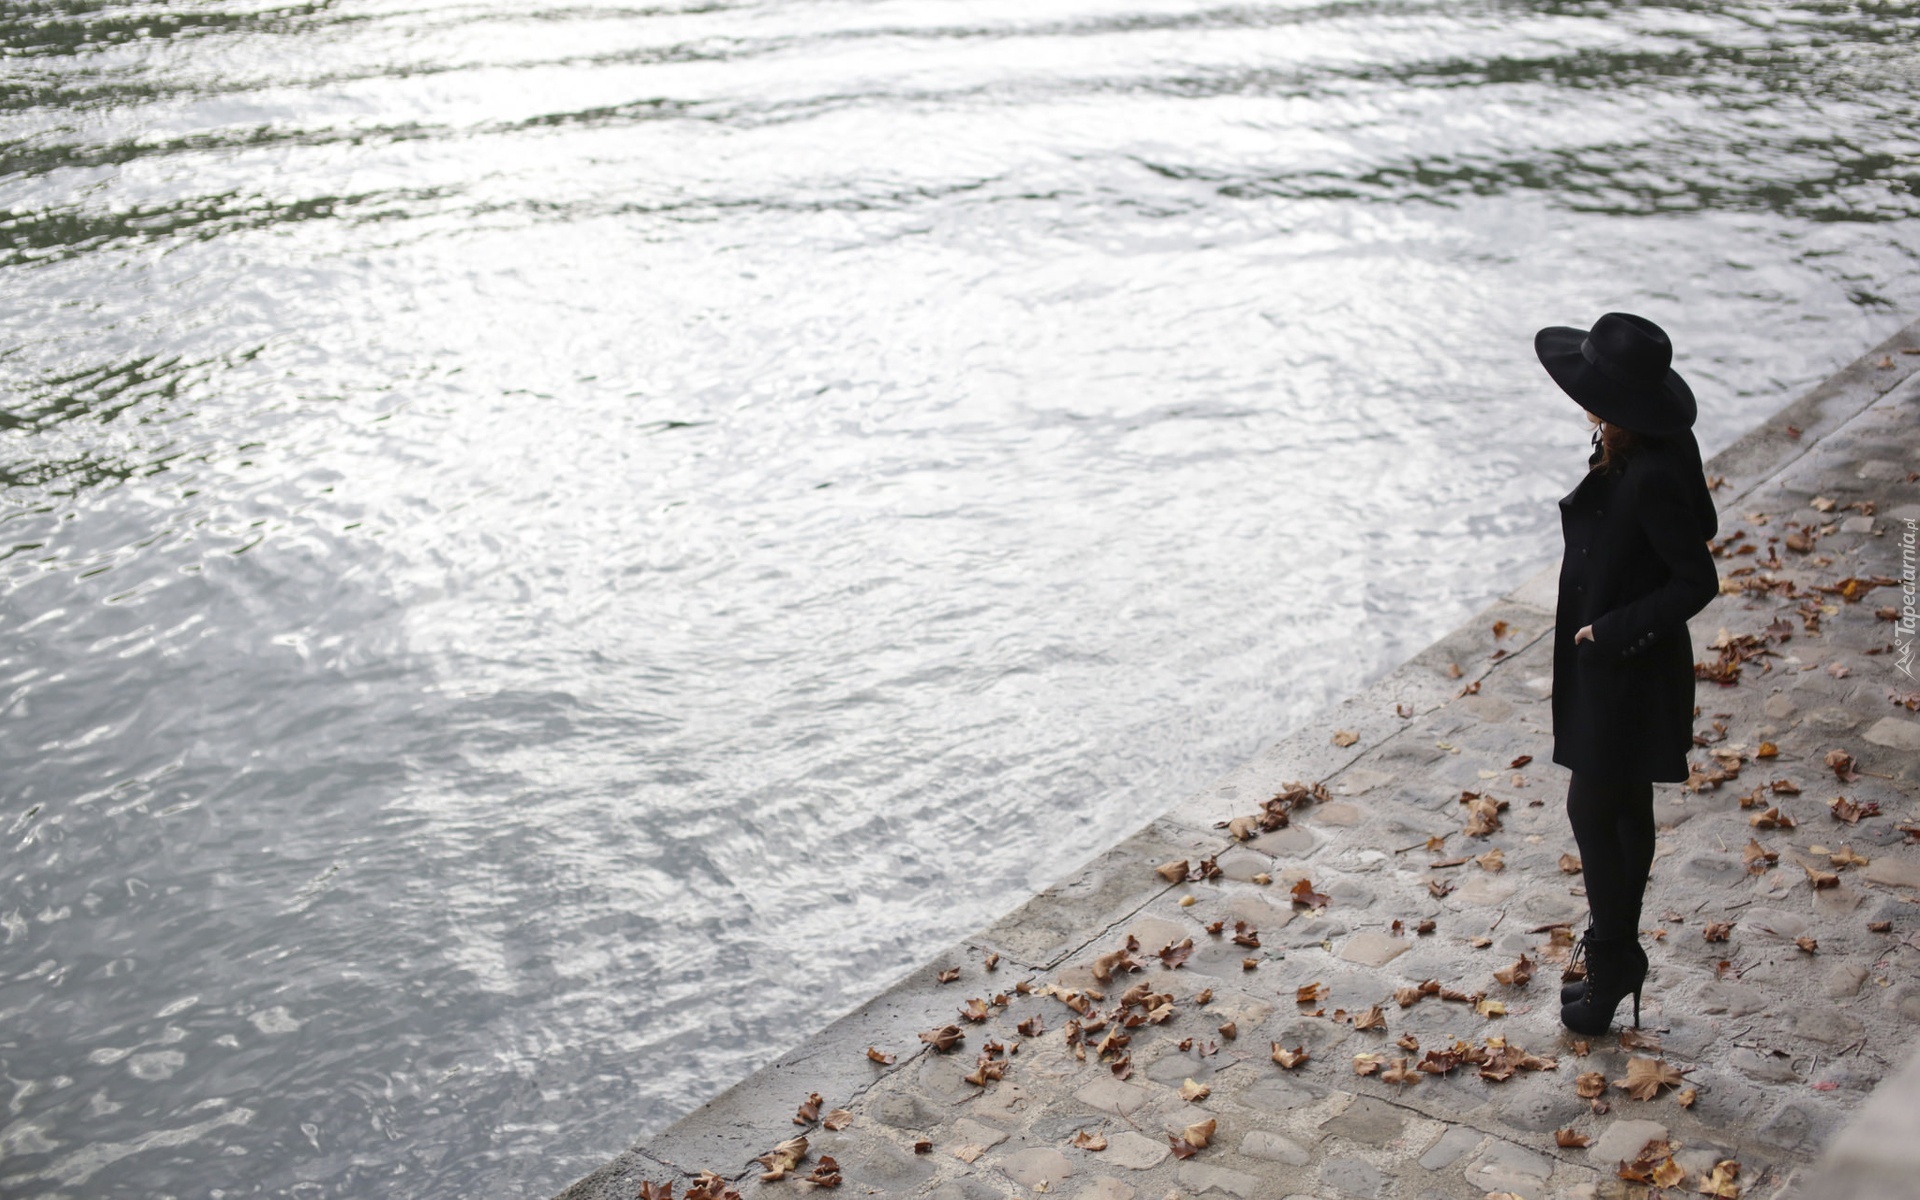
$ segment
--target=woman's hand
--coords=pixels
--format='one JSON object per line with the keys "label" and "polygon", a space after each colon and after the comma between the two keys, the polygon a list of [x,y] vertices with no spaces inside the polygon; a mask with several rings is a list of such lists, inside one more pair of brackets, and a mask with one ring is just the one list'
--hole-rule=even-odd
{"label": "woman's hand", "polygon": [[1593,629],[1591,624],[1579,628],[1574,638],[1574,642],[1576,645],[1582,641],[1594,641]]}

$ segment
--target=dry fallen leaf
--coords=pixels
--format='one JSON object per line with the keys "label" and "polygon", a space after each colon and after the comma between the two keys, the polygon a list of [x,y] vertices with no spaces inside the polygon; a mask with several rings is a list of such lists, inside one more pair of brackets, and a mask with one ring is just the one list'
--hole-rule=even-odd
{"label": "dry fallen leaf", "polygon": [[955,1157],[966,1163],[971,1163],[977,1159],[986,1152],[987,1147],[976,1143],[964,1143],[951,1150]]}
{"label": "dry fallen leaf", "polygon": [[1299,1044],[1290,1051],[1283,1049],[1279,1042],[1273,1042],[1271,1056],[1273,1062],[1285,1069],[1295,1069],[1311,1057]]}
{"label": "dry fallen leaf", "polygon": [[1179,1135],[1168,1134],[1171,1150],[1175,1158],[1184,1160],[1193,1157],[1195,1153],[1208,1145],[1216,1129],[1216,1120],[1211,1118],[1206,1121],[1187,1126]]}
{"label": "dry fallen leaf", "polygon": [[1314,890],[1310,880],[1303,877],[1289,890],[1293,904],[1311,907],[1323,907],[1329,903],[1329,897]]}
{"label": "dry fallen leaf", "polygon": [[1154,869],[1155,873],[1170,883],[1179,883],[1186,879],[1189,868],[1188,860],[1182,859],[1162,864]]}
{"label": "dry fallen leaf", "polygon": [[1698,1096],[1697,1089],[1689,1087],[1676,1092],[1674,1099],[1682,1108],[1691,1108],[1696,1101]]}
{"label": "dry fallen leaf", "polygon": [[1779,752],[1777,745],[1770,741],[1762,741],[1755,753],[1755,759],[1766,759],[1776,757]]}
{"label": "dry fallen leaf", "polygon": [[1869,922],[1867,926],[1870,932],[1883,933],[1890,933],[1892,930],[1892,920],[1880,920]]}
{"label": "dry fallen leaf", "polygon": [[810,1124],[818,1120],[820,1107],[824,1102],[820,1094],[816,1092],[810,1094],[807,1100],[801,1104],[796,1115],[793,1119],[793,1123],[803,1125]]}
{"label": "dry fallen leaf", "polygon": [[913,1145],[913,1149],[916,1154],[921,1154],[930,1153],[932,1149],[932,1142],[927,1139],[918,1139]]}
{"label": "dry fallen leaf", "polygon": [[1503,1002],[1489,999],[1482,999],[1475,1004],[1475,1011],[1482,1016],[1490,1019],[1507,1015],[1507,1007]]}
{"label": "dry fallen leaf", "polygon": [[1102,1133],[1081,1130],[1075,1134],[1071,1144],[1076,1147],[1093,1152],[1104,1151],[1108,1146],[1108,1142]]}
{"label": "dry fallen leaf", "polygon": [[1684,1081],[1684,1075],[1691,1068],[1676,1068],[1664,1060],[1635,1056],[1630,1058],[1626,1078],[1614,1081],[1614,1086],[1625,1091],[1634,1099],[1644,1101],[1652,1100],[1663,1087],[1679,1087]]}
{"label": "dry fallen leaf", "polygon": [[1800,936],[1795,939],[1795,944],[1801,951],[1809,953],[1818,953],[1818,943],[1816,939],[1810,936]]}
{"label": "dry fallen leaf", "polygon": [[830,1131],[837,1131],[847,1128],[852,1122],[854,1115],[849,1109],[834,1109],[826,1115],[822,1121],[822,1127]]}
{"label": "dry fallen leaf", "polygon": [[1182,1084],[1179,1090],[1183,1099],[1190,1103],[1205,1099],[1210,1093],[1210,1086],[1196,1081],[1191,1078],[1186,1078]]}
{"label": "dry fallen leaf", "polygon": [[1503,871],[1505,865],[1503,850],[1497,847],[1491,849],[1474,859],[1475,863],[1484,870],[1491,872]]}
{"label": "dry fallen leaf", "polygon": [[939,972],[937,978],[939,982],[944,983],[952,982],[958,979],[960,975],[960,968],[956,967],[944,969]]}
{"label": "dry fallen leaf", "polygon": [[1333,744],[1340,747],[1345,747],[1355,744],[1359,739],[1358,734],[1348,730],[1337,730],[1333,735],[1332,740]]}
{"label": "dry fallen leaf", "polygon": [[842,1181],[836,1160],[832,1156],[823,1155],[818,1161],[813,1171],[802,1182],[818,1187],[834,1188],[839,1186]]}
{"label": "dry fallen leaf", "polygon": [[1376,1004],[1363,1012],[1356,1014],[1353,1021],[1354,1030],[1386,1029],[1387,1022],[1381,1007]]}
{"label": "dry fallen leaf", "polygon": [[1218,1028],[1219,1034],[1225,1039],[1230,1041],[1237,1039],[1237,1023],[1231,1021],[1221,1024]]}
{"label": "dry fallen leaf", "polygon": [[1533,974],[1535,963],[1522,953],[1518,961],[1506,968],[1498,969],[1493,973],[1496,981],[1508,986],[1523,987],[1529,982]]}
{"label": "dry fallen leaf", "polygon": [[1835,749],[1828,752],[1824,758],[1825,765],[1832,769],[1839,780],[1845,783],[1856,783],[1861,777],[1856,769],[1856,763],[1852,755],[1841,749]]}
{"label": "dry fallen leaf", "polygon": [[1327,985],[1320,981],[1315,981],[1301,986],[1296,989],[1296,1003],[1301,1005],[1316,1004],[1325,998],[1328,993]]}
{"label": "dry fallen leaf", "polygon": [[725,1178],[710,1170],[703,1170],[689,1187],[686,1200],[742,1200],[741,1193],[732,1187]]}
{"label": "dry fallen leaf", "polygon": [[1830,864],[1838,868],[1869,865],[1870,859],[1853,851],[1850,845],[1841,847],[1838,851],[1831,852],[1828,857]]}
{"label": "dry fallen leaf", "polygon": [[1566,874],[1578,874],[1582,872],[1583,866],[1580,858],[1570,853],[1563,853],[1559,859],[1559,869]]}
{"label": "dry fallen leaf", "polygon": [[766,1170],[761,1176],[762,1181],[771,1182],[783,1178],[796,1167],[806,1154],[808,1146],[808,1138],[801,1136],[781,1142],[771,1151],[755,1158]]}
{"label": "dry fallen leaf", "polygon": [[1555,1136],[1556,1145],[1561,1148],[1583,1148],[1592,1144],[1592,1138],[1570,1128],[1556,1129]]}
{"label": "dry fallen leaf", "polygon": [[919,1034],[921,1040],[933,1046],[936,1050],[944,1052],[949,1051],[964,1038],[964,1033],[956,1026],[951,1024],[934,1030],[924,1031]]}
{"label": "dry fallen leaf", "polygon": [[1837,873],[1820,871],[1810,866],[1803,866],[1809,882],[1814,889],[1819,890],[1829,889],[1837,886],[1839,882],[1839,877]]}
{"label": "dry fallen leaf", "polygon": [[1728,1200],[1736,1200],[1740,1195],[1740,1188],[1736,1181],[1741,1165],[1736,1160],[1720,1160],[1715,1166],[1712,1172],[1701,1180],[1697,1189],[1699,1193]]}
{"label": "dry fallen leaf", "polygon": [[1703,931],[1703,937],[1706,942],[1713,943],[1720,943],[1728,941],[1733,927],[1733,923],[1722,921],[1709,921]]}
{"label": "dry fallen leaf", "polygon": [[1353,1070],[1356,1075],[1363,1076],[1374,1074],[1381,1070],[1386,1061],[1386,1054],[1368,1052],[1354,1055],[1352,1059]]}
{"label": "dry fallen leaf", "polygon": [[1594,1099],[1604,1094],[1607,1084],[1606,1075],[1597,1071],[1580,1073],[1575,1080],[1577,1096],[1587,1099]]}

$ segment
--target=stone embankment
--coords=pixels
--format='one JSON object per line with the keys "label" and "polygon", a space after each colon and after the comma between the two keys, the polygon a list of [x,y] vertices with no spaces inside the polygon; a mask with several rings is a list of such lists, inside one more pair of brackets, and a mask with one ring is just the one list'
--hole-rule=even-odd
{"label": "stone embankment", "polygon": [[[1659,836],[1644,939],[1652,962],[1639,1033],[1577,1040],[1558,1026],[1560,972],[1586,912],[1562,805],[1567,772],[1549,763],[1554,568],[1543,572],[1407,663],[675,1125],[569,1189],[565,1200],[674,1196],[916,1195],[955,1200],[1045,1194],[1101,1200],[1200,1196],[1361,1198],[1686,1194],[1855,1197],[1920,1194],[1920,1068],[1901,1070],[1920,1037],[1920,711],[1910,591],[1920,482],[1920,325],[1910,326],[1717,456],[1722,594],[1691,622],[1698,665],[1695,778],[1655,788]],[[782,1179],[758,1158],[799,1136],[805,1153]]]}

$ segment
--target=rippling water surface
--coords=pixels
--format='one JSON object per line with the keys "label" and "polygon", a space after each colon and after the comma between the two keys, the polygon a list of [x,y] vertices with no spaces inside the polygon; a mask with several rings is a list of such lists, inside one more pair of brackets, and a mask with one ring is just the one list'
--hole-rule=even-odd
{"label": "rippling water surface", "polygon": [[669,1121],[1436,636],[1558,553],[1555,503],[1584,468],[1584,421],[1531,360],[1532,329],[1630,307],[1674,332],[1709,453],[1920,309],[1920,13],[1914,4],[1329,3],[1138,0],[720,0],[640,6],[440,0],[14,0],[0,9],[0,970],[0,1190],[11,1196],[540,1196]]}

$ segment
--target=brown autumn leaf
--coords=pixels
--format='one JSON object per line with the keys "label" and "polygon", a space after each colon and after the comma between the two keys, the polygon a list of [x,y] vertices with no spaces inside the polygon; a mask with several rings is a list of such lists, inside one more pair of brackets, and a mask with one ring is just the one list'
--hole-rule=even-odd
{"label": "brown autumn leaf", "polygon": [[1869,922],[1867,926],[1870,932],[1883,933],[1890,933],[1892,930],[1892,920],[1879,920]]}
{"label": "brown autumn leaf", "polygon": [[1509,763],[1509,768],[1516,770],[1530,764],[1533,760],[1533,756],[1525,754],[1518,756]]}
{"label": "brown autumn leaf", "polygon": [[1387,1024],[1386,1018],[1380,1005],[1376,1004],[1365,1011],[1354,1015],[1353,1026],[1354,1030],[1386,1029]]}
{"label": "brown autumn leaf", "polygon": [[1703,937],[1706,942],[1713,943],[1722,943],[1728,941],[1733,927],[1733,923],[1722,921],[1709,921],[1703,931]]}
{"label": "brown autumn leaf", "polygon": [[1192,1002],[1197,1006],[1203,1006],[1209,1003],[1213,997],[1213,990],[1209,987],[1194,995]]}
{"label": "brown autumn leaf", "polygon": [[1662,1043],[1656,1035],[1636,1029],[1627,1028],[1621,1030],[1616,1037],[1621,1048],[1630,1050],[1639,1049],[1658,1051],[1663,1049]]}
{"label": "brown autumn leaf", "polygon": [[1341,747],[1346,747],[1355,744],[1359,739],[1359,735],[1353,731],[1345,730],[1336,730],[1332,737],[1332,744]]}
{"label": "brown autumn leaf", "polygon": [[1779,795],[1802,795],[1802,790],[1790,780],[1782,778],[1771,781],[1767,786],[1772,793]]}
{"label": "brown autumn leaf", "polygon": [[1219,1034],[1225,1039],[1230,1041],[1237,1039],[1237,1023],[1231,1021],[1221,1024],[1218,1028]]}
{"label": "brown autumn leaf", "polygon": [[1381,1053],[1365,1052],[1352,1056],[1352,1066],[1354,1074],[1360,1076],[1366,1076],[1379,1072],[1385,1064],[1387,1056]]}
{"label": "brown autumn leaf", "polygon": [[960,975],[960,968],[956,967],[941,970],[937,977],[939,983],[947,983],[952,982],[958,979]]}
{"label": "brown autumn leaf", "polygon": [[1490,1018],[1506,1016],[1508,1012],[1507,1007],[1504,1002],[1484,998],[1475,1003],[1474,1008],[1482,1017]]}
{"label": "brown autumn leaf", "polygon": [[1170,943],[1157,952],[1164,968],[1171,969],[1181,967],[1192,954],[1194,947],[1192,937],[1187,937],[1177,944]]}
{"label": "brown autumn leaf", "polygon": [[1301,986],[1296,989],[1296,1003],[1302,1005],[1316,1004],[1325,998],[1328,993],[1327,985],[1320,981],[1315,981]]}
{"label": "brown autumn leaf", "polygon": [[1584,1148],[1592,1144],[1593,1138],[1569,1128],[1555,1130],[1556,1145],[1561,1148]]}
{"label": "brown autumn leaf", "polygon": [[1504,854],[1501,848],[1495,847],[1474,858],[1474,862],[1482,869],[1491,872],[1496,872],[1504,870]]}
{"label": "brown autumn leaf", "polygon": [[1583,866],[1581,859],[1573,854],[1563,852],[1559,859],[1559,868],[1562,873],[1571,875],[1581,873]]}
{"label": "brown autumn leaf", "polygon": [[1454,891],[1454,886],[1450,881],[1439,879],[1433,879],[1428,881],[1427,887],[1431,895],[1437,898],[1443,897]]}
{"label": "brown autumn leaf", "polygon": [[1133,958],[1128,949],[1122,948],[1096,958],[1089,968],[1095,979],[1102,983],[1110,983],[1114,972],[1120,971],[1136,972],[1142,970],[1142,964]]}
{"label": "brown autumn leaf", "polygon": [[802,1182],[818,1187],[833,1188],[840,1186],[842,1180],[836,1160],[831,1156],[823,1155],[818,1161],[813,1171]]}
{"label": "brown autumn leaf", "polygon": [[977,1143],[964,1143],[952,1149],[953,1155],[962,1161],[970,1164],[986,1152],[987,1147]]}
{"label": "brown autumn leaf", "polygon": [[1496,981],[1509,986],[1523,987],[1531,980],[1536,963],[1522,953],[1518,961],[1506,968],[1498,969],[1493,973]]}
{"label": "brown autumn leaf", "polygon": [[1476,949],[1484,949],[1492,946],[1492,939],[1484,935],[1476,935],[1468,940],[1470,946]]}
{"label": "brown autumn leaf", "polygon": [[1823,890],[1836,887],[1840,881],[1837,873],[1820,871],[1810,866],[1803,866],[1810,884],[1815,890]]}
{"label": "brown autumn leaf", "polygon": [[703,1170],[690,1186],[685,1200],[742,1200],[741,1193],[732,1187],[725,1178],[710,1170]]}
{"label": "brown autumn leaf", "polygon": [[1795,945],[1802,951],[1808,953],[1818,953],[1818,943],[1815,938],[1805,935],[1795,938]]}
{"label": "brown autumn leaf", "polygon": [[1043,1018],[1040,1014],[1036,1014],[1017,1024],[1016,1030],[1024,1037],[1029,1039],[1040,1036],[1045,1030]]}
{"label": "brown autumn leaf", "polygon": [[639,1193],[639,1200],[673,1200],[672,1191],[674,1185],[670,1182],[663,1185],[653,1183],[649,1181],[642,1181]]}
{"label": "brown autumn leaf", "polygon": [[854,1114],[849,1110],[843,1108],[831,1110],[822,1120],[822,1127],[829,1131],[837,1131],[847,1128],[852,1122]]}
{"label": "brown autumn leaf", "polygon": [[987,1003],[981,998],[972,998],[967,1000],[959,1011],[964,1018],[975,1023],[984,1022],[991,1015]]}
{"label": "brown autumn leaf", "polygon": [[1689,1087],[1675,1093],[1674,1099],[1682,1108],[1691,1108],[1696,1101],[1698,1096],[1697,1089]]}
{"label": "brown autumn leaf", "polygon": [[808,1139],[802,1136],[781,1142],[772,1150],[754,1159],[767,1169],[761,1176],[762,1181],[769,1182],[779,1180],[795,1169],[807,1153]]}
{"label": "brown autumn leaf", "polygon": [[1192,1157],[1199,1150],[1207,1147],[1216,1131],[1217,1123],[1215,1119],[1210,1118],[1205,1121],[1189,1125],[1177,1135],[1169,1134],[1170,1147],[1175,1158],[1184,1160]]}
{"label": "brown autumn leaf", "polygon": [[1291,1050],[1284,1050],[1279,1042],[1272,1042],[1271,1060],[1284,1069],[1294,1069],[1310,1059],[1310,1054],[1299,1044]]}
{"label": "brown autumn leaf", "polygon": [[1737,1200],[1741,1193],[1737,1178],[1742,1165],[1737,1160],[1722,1160],[1717,1162],[1711,1173],[1701,1179],[1696,1190],[1701,1194],[1716,1197],[1722,1200]]}
{"label": "brown autumn leaf", "polygon": [[1665,1060],[1634,1056],[1629,1059],[1626,1078],[1614,1081],[1614,1086],[1627,1092],[1633,1099],[1644,1101],[1652,1100],[1664,1086],[1677,1088],[1684,1082],[1684,1075],[1692,1068],[1676,1068]]}
{"label": "brown autumn leaf", "polygon": [[1186,879],[1189,868],[1188,860],[1183,859],[1164,863],[1154,868],[1154,872],[1169,883],[1179,883]]}
{"label": "brown autumn leaf", "polygon": [[1750,825],[1756,828],[1768,830],[1773,829],[1791,829],[1797,826],[1795,819],[1782,813],[1777,806],[1772,806],[1749,818]]}
{"label": "brown autumn leaf", "polygon": [[1235,944],[1250,948],[1256,948],[1260,946],[1257,930],[1242,920],[1235,920],[1234,925],[1235,934],[1231,940]]}
{"label": "brown autumn leaf", "polygon": [[1314,890],[1310,880],[1303,877],[1291,887],[1290,894],[1293,904],[1309,907],[1323,907],[1329,903],[1329,897]]}
{"label": "brown autumn leaf", "polygon": [[1841,749],[1836,748],[1828,752],[1824,757],[1824,763],[1833,770],[1837,778],[1844,783],[1855,783],[1861,778],[1856,769],[1857,765],[1852,755]]}
{"label": "brown autumn leaf", "polygon": [[1432,919],[1422,919],[1415,925],[1415,931],[1417,935],[1428,935],[1433,933],[1437,927],[1436,921]]}
{"label": "brown autumn leaf", "polygon": [[1402,1086],[1419,1082],[1420,1074],[1417,1070],[1409,1067],[1409,1060],[1404,1057],[1398,1057],[1393,1059],[1390,1065],[1379,1076],[1385,1082]]}
{"label": "brown autumn leaf", "polygon": [[930,1153],[932,1149],[932,1142],[928,1139],[923,1138],[915,1141],[913,1145],[913,1151],[917,1154],[923,1154]]}
{"label": "brown autumn leaf", "polygon": [[1778,861],[1779,853],[1762,847],[1756,840],[1750,838],[1743,852],[1742,858],[1750,874],[1764,874],[1768,867]]}
{"label": "brown autumn leaf", "polygon": [[1850,845],[1842,846],[1838,851],[1829,852],[1829,863],[1837,868],[1869,865],[1870,859],[1853,851]]}
{"label": "brown autumn leaf", "polygon": [[1577,1095],[1586,1099],[1594,1099],[1603,1095],[1608,1085],[1604,1074],[1596,1070],[1577,1075],[1575,1081]]}
{"label": "brown autumn leaf", "polygon": [[1100,1133],[1096,1131],[1080,1130],[1075,1135],[1071,1143],[1074,1147],[1094,1152],[1104,1151],[1108,1146],[1108,1140]]}
{"label": "brown autumn leaf", "polygon": [[1755,753],[1755,759],[1767,759],[1777,757],[1779,750],[1777,745],[1770,741],[1762,741]]}
{"label": "brown autumn leaf", "polygon": [[811,1124],[819,1119],[819,1110],[824,1101],[819,1093],[814,1092],[800,1105],[797,1113],[793,1119],[793,1123],[802,1125]]}
{"label": "brown autumn leaf", "polygon": [[964,1039],[964,1034],[957,1026],[949,1024],[934,1030],[923,1031],[918,1035],[922,1041],[932,1045],[937,1050],[943,1052],[949,1051],[958,1043]]}
{"label": "brown autumn leaf", "polygon": [[1423,1073],[1444,1075],[1455,1069],[1463,1060],[1461,1051],[1457,1047],[1461,1044],[1456,1042],[1456,1048],[1428,1050],[1416,1069]]}
{"label": "brown autumn leaf", "polygon": [[1205,1099],[1210,1093],[1210,1085],[1198,1082],[1189,1077],[1185,1079],[1179,1089],[1180,1094],[1184,1100],[1190,1103]]}
{"label": "brown autumn leaf", "polygon": [[1393,997],[1397,1004],[1403,1008],[1410,1007],[1425,995],[1418,988],[1410,986],[1395,988]]}

